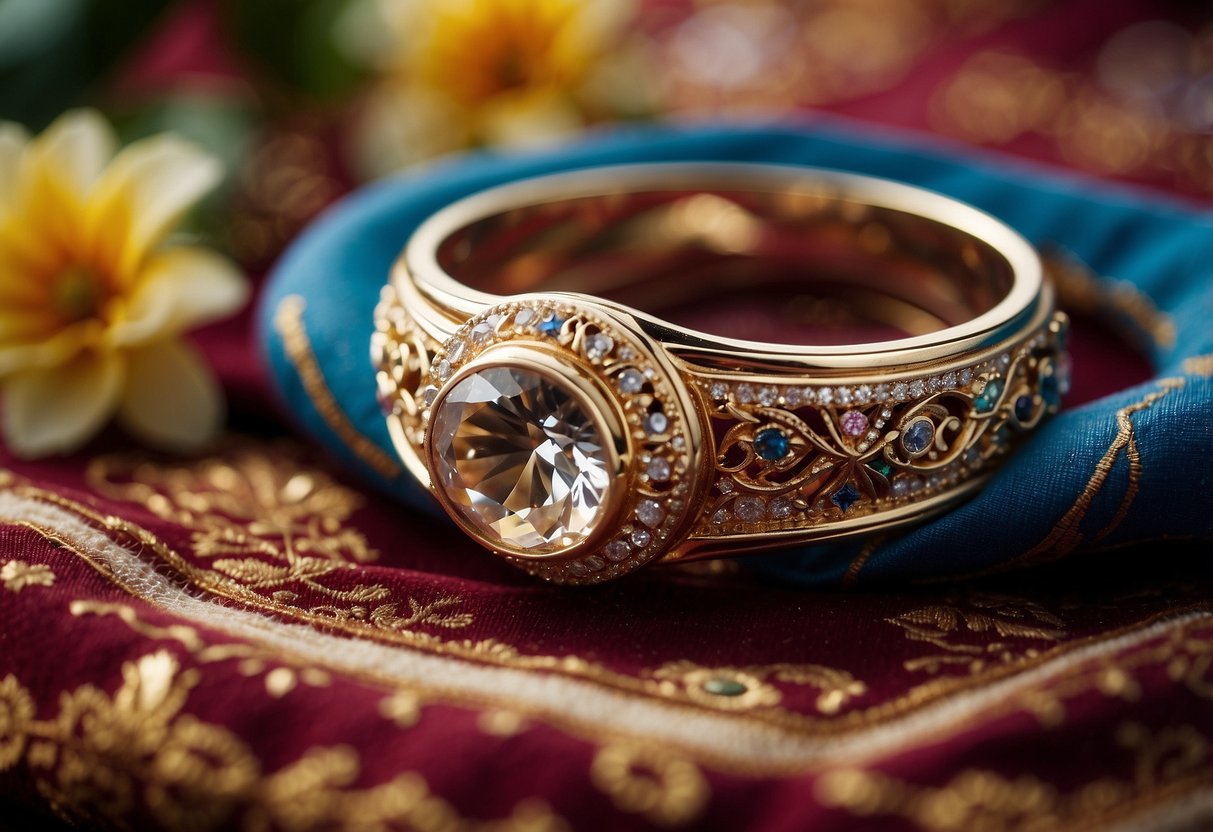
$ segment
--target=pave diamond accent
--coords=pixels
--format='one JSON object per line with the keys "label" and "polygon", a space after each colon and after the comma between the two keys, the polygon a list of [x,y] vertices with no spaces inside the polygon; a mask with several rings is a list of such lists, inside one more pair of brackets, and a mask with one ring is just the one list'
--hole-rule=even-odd
{"label": "pave diamond accent", "polygon": [[457,512],[487,538],[514,550],[551,551],[568,548],[590,535],[601,515],[611,480],[603,436],[587,412],[562,383],[531,370],[514,367],[488,367],[459,380],[439,404],[431,423],[437,480]]}

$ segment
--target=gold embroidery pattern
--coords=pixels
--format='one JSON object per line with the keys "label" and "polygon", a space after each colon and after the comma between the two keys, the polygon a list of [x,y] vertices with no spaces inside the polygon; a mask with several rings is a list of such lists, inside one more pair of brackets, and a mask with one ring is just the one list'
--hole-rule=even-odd
{"label": "gold embroidery pattern", "polygon": [[284,352],[292,364],[304,388],[316,411],[347,448],[374,471],[384,477],[393,478],[401,474],[401,467],[393,458],[355,428],[332,394],[314,354],[303,320],[306,303],[302,296],[292,295],[282,298],[275,315],[274,325],[282,339]]}
{"label": "gold embroidery pattern", "polygon": [[959,603],[932,605],[904,613],[886,620],[904,630],[905,636],[910,640],[926,642],[944,650],[946,654],[917,657],[904,662],[905,670],[937,673],[944,665],[963,665],[973,674],[981,672],[991,663],[1009,664],[1023,658],[1032,658],[1040,654],[1036,647],[1018,648],[1013,643],[1028,641],[1055,643],[1066,634],[1065,622],[1056,614],[1031,600],[999,595],[972,594]]}
{"label": "gold embroidery pattern", "polygon": [[52,569],[44,564],[30,564],[18,559],[14,559],[5,562],[0,568],[0,585],[6,590],[15,594],[28,587],[49,587],[53,585],[55,580],[55,575]]}
{"label": "gold embroidery pattern", "polygon": [[197,669],[182,669],[173,654],[163,649],[122,666],[122,684],[112,695],[88,683],[60,696],[58,716],[38,721],[31,696],[12,674],[0,680],[0,772],[25,759],[40,792],[69,821],[84,824],[107,823],[124,827],[142,806],[159,826],[172,830],[277,829],[292,832],[402,828],[446,832],[481,830],[532,832],[563,830],[568,826],[539,801],[522,801],[505,820],[485,823],[462,818],[451,805],[431,794],[421,776],[406,772],[381,785],[363,789],[352,787],[361,770],[356,752],[346,747],[314,748],[275,773],[265,773],[253,751],[234,733],[181,712],[201,676]]}
{"label": "gold embroidery pattern", "polygon": [[1084,536],[1079,528],[1095,498],[1104,488],[1122,451],[1125,453],[1129,467],[1128,482],[1116,514],[1108,524],[1094,536],[1093,543],[1103,539],[1115,529],[1126,515],[1137,492],[1141,474],[1141,460],[1132,419],[1133,414],[1146,410],[1175,390],[1183,387],[1184,379],[1164,379],[1159,382],[1160,388],[1146,395],[1143,399],[1119,409],[1116,414],[1117,433],[1106,452],[1096,464],[1094,473],[1071,507],[1042,541],[1026,552],[999,566],[986,572],[992,574],[1011,568],[1057,560],[1071,553],[1084,542]]}
{"label": "gold embroidery pattern", "polygon": [[685,825],[699,817],[710,799],[709,784],[695,764],[666,750],[643,744],[614,743],[603,746],[597,753],[590,768],[591,780],[601,791],[610,796],[616,807],[623,812],[640,814],[655,824],[669,827]]}
{"label": "gold embroidery pattern", "polygon": [[827,773],[816,784],[815,795],[823,805],[845,809],[860,817],[891,816],[903,818],[930,832],[965,832],[976,829],[996,831],[1029,828],[1041,831],[1100,826],[1099,820],[1124,820],[1133,804],[1190,791],[1213,783],[1213,748],[1207,735],[1192,725],[1171,726],[1154,731],[1132,722],[1121,725],[1115,734],[1119,745],[1131,754],[1132,779],[1100,778],[1069,792],[1060,792],[1055,786],[1029,774],[1012,777],[986,770],[972,769],[960,772],[940,787],[915,785],[872,770],[845,769]]}
{"label": "gold embroidery pattern", "polygon": [[787,683],[812,686],[822,691],[815,701],[816,709],[822,714],[836,714],[849,699],[866,694],[867,686],[847,672],[819,665],[782,663],[741,667],[704,667],[688,661],[666,663],[652,673],[654,678],[677,683],[692,701],[725,710],[747,710],[778,705],[782,698],[780,691],[766,682],[768,678]]}
{"label": "gold embroidery pattern", "polygon": [[[328,597],[331,603],[310,606],[307,611],[322,618],[363,621],[375,628],[409,633],[419,628],[459,629],[472,623],[472,614],[455,610],[462,600],[447,595],[424,601],[410,596],[402,601],[389,600],[392,592],[381,584],[359,583],[345,590],[332,587],[324,579],[348,573],[352,566],[379,558],[362,533],[347,523],[362,503],[360,496],[320,471],[299,462],[293,445],[280,444],[272,455],[245,442],[232,442],[218,455],[196,462],[173,465],[127,455],[102,456],[90,461],[86,474],[90,487],[106,498],[139,504],[162,519],[191,530],[191,545],[196,556],[210,561],[210,569],[198,570],[176,555],[169,560],[203,588],[214,590],[221,586],[244,602],[269,598],[282,607],[293,607],[305,589]],[[142,531],[123,523],[123,529],[138,535]]]}
{"label": "gold embroidery pattern", "polygon": [[[156,537],[128,521],[102,515],[77,503],[34,488],[17,488],[16,492],[68,509],[105,530],[131,537],[143,551],[152,553],[187,577],[191,584],[219,596],[240,600],[294,620],[315,624],[329,623],[353,635],[401,644],[437,654],[522,670],[543,670],[595,682],[611,688],[659,698],[672,703],[695,704],[685,690],[669,681],[627,675],[576,656],[527,655],[508,645],[492,639],[477,641],[442,641],[427,632],[382,630],[359,619],[333,619],[258,596],[248,597],[232,590],[232,582],[215,581],[208,571],[195,569]],[[747,719],[765,723],[796,733],[835,735],[872,727],[937,701],[1055,659],[1081,647],[1137,631],[1159,619],[1186,610],[1206,608],[1181,595],[1164,611],[1155,610],[1132,624],[1091,637],[1065,640],[1032,656],[1026,653],[1008,664],[990,663],[984,671],[962,677],[944,676],[910,688],[868,707],[847,709],[826,720],[773,707],[756,708],[746,712]],[[105,572],[104,566],[94,562],[87,552],[55,532],[12,518],[8,522],[30,528]],[[139,596],[137,588],[123,585],[124,590]],[[729,710],[728,706],[716,700],[716,710]],[[1188,624],[1176,624],[1177,631],[1184,631]],[[1004,708],[993,708],[990,717]]]}

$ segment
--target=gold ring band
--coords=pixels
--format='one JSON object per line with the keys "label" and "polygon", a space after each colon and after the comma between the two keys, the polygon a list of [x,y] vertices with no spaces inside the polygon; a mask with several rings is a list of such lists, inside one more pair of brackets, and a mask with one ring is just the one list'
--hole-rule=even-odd
{"label": "gold ring band", "polygon": [[[954,199],[894,182],[830,171],[766,165],[695,163],[603,167],[537,178],[473,194],[434,214],[413,233],[382,294],[372,344],[381,404],[399,457],[463,530],[483,545],[543,579],[570,584],[597,583],[650,563],[681,561],[891,529],[940,512],[980,488],[999,459],[1058,405],[1069,384],[1065,321],[1033,247],[1003,223]],[[810,330],[815,346],[719,336],[672,322],[669,318],[708,294],[738,298],[738,310],[766,300],[800,337]]]}

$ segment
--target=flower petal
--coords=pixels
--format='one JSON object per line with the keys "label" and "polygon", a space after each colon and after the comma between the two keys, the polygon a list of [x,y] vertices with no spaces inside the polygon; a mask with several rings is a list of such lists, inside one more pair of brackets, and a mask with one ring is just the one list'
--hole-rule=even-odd
{"label": "flower petal", "polygon": [[205,249],[188,247],[176,247],[156,253],[149,262],[131,298],[123,321],[116,324],[111,331],[114,345],[133,346],[180,332],[225,317],[240,308],[248,300],[249,284],[232,263],[220,255]]}
{"label": "flower petal", "polygon": [[20,248],[23,258],[38,263],[41,270],[51,270],[62,257],[77,258],[81,250],[82,212],[86,197],[113,154],[117,142],[112,129],[99,114],[91,110],[77,110],[64,114],[27,146],[19,167],[14,211],[21,221],[19,233],[7,242]]}
{"label": "flower petal", "polygon": [[13,375],[3,382],[4,403],[2,423],[5,441],[12,453],[28,458],[69,452],[84,444],[107,422],[117,403],[125,374],[125,368],[121,357],[112,353],[89,352],[64,365],[44,370],[30,370]]}
{"label": "flower petal", "polygon": [[119,418],[124,427],[137,437],[159,447],[177,451],[187,451],[199,448],[214,438],[224,418],[222,392],[210,369],[192,347],[176,338],[156,343],[130,354],[127,385],[119,408]]}
{"label": "flower petal", "polygon": [[[0,316],[0,378],[27,371],[43,372],[57,368],[72,360],[76,355],[88,348],[98,346],[102,343],[104,328],[99,321],[85,321],[56,331],[54,323],[42,321],[42,334],[34,329],[36,318],[28,318],[24,320],[5,320],[5,316]],[[22,317],[19,311],[15,317]],[[53,332],[48,336],[44,332]]]}
{"label": "flower petal", "polygon": [[222,178],[222,164],[198,146],[172,135],[164,134],[135,142],[123,150],[108,167],[90,197],[87,216],[88,236],[99,263],[108,268],[118,281],[133,282],[141,261],[181,218],[185,211]]}
{"label": "flower petal", "polygon": [[7,215],[13,208],[21,159],[28,145],[29,135],[21,125],[9,122],[0,122],[0,217]]}

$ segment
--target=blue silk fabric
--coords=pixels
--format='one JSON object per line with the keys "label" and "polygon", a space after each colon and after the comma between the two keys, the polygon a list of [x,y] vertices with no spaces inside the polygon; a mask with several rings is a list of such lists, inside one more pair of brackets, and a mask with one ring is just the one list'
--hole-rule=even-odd
{"label": "blue silk fabric", "polygon": [[862,556],[861,580],[962,575],[1143,541],[1210,540],[1213,534],[1213,216],[1121,188],[1041,169],[1018,161],[909,141],[871,138],[849,125],[815,122],[802,127],[626,128],[543,154],[516,156],[473,155],[368,187],[337,205],[300,237],[280,261],[261,299],[259,339],[282,399],[302,430],[355,471],[398,499],[411,511],[438,512],[435,502],[405,473],[391,480],[378,473],[348,446],[350,430],[338,435],[315,406],[273,323],[281,302],[290,295],[303,298],[302,320],[325,383],[353,429],[389,455],[393,451],[376,399],[375,372],[368,357],[373,311],[391,266],[411,232],[429,214],[468,193],[526,177],[598,165],[705,160],[775,163],[835,168],[903,181],[956,197],[999,217],[1038,245],[1061,246],[1101,275],[1132,283],[1170,317],[1177,334],[1172,347],[1156,345],[1150,358],[1157,375],[1146,383],[1063,412],[1045,424],[1009,459],[980,494],[946,514],[893,536],[792,549],[746,559],[748,566],[810,586],[838,583]]}

